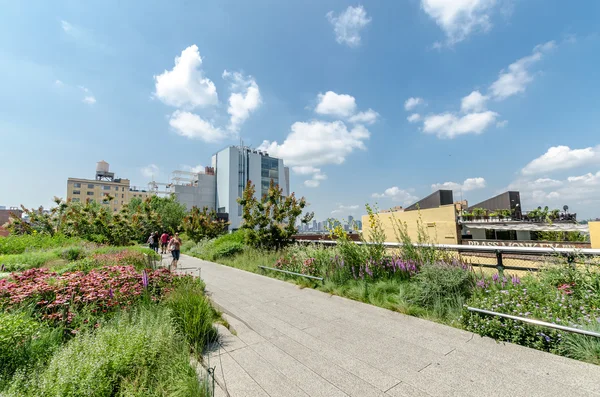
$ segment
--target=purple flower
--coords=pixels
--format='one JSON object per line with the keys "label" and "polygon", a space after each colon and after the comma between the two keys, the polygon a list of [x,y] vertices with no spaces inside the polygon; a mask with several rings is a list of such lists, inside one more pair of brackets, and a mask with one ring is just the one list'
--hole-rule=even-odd
{"label": "purple flower", "polygon": [[142,275],[142,284],[144,288],[147,288],[149,283],[148,275],[146,271],[147,270],[143,270]]}
{"label": "purple flower", "polygon": [[111,288],[109,288],[109,297],[111,300],[114,296],[113,289]]}
{"label": "purple flower", "polygon": [[498,274],[494,274],[492,277],[492,279],[494,283],[498,282],[499,278],[499,275]]}
{"label": "purple flower", "polygon": [[5,270],[5,265],[3,264],[2,263],[0,271],[4,272]]}
{"label": "purple flower", "polygon": [[514,275],[511,280],[513,285],[519,285],[521,282],[520,278],[518,276]]}

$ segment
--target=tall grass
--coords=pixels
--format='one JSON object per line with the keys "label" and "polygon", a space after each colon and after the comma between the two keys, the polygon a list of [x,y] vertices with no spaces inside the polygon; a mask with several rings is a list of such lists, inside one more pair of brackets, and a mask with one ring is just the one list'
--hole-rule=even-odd
{"label": "tall grass", "polygon": [[171,309],[172,317],[177,328],[186,339],[196,354],[200,355],[207,344],[217,340],[217,332],[213,324],[217,317],[217,314],[204,294],[204,283],[198,280],[191,278],[186,278],[171,292],[165,302],[167,306]]}
{"label": "tall grass", "polygon": [[79,245],[83,243],[82,239],[68,237],[61,235],[56,235],[52,236],[39,234],[33,235],[11,235],[4,237],[0,237],[0,255],[13,254],[20,254],[30,250],[48,249],[73,245]]}
{"label": "tall grass", "polygon": [[[600,338],[570,333],[565,335],[561,350],[561,354],[579,360],[588,362],[593,364],[600,365]],[[585,328],[591,331],[600,332],[600,319],[592,325]]]}
{"label": "tall grass", "polygon": [[139,308],[131,312],[121,312],[118,316],[95,331],[83,333],[70,341],[53,356],[46,367],[34,376],[16,376],[6,393],[7,396],[170,396],[203,396],[205,392],[198,381],[196,372],[190,365],[189,351],[184,339],[177,332],[171,318],[170,310],[163,306],[153,306],[149,308]]}

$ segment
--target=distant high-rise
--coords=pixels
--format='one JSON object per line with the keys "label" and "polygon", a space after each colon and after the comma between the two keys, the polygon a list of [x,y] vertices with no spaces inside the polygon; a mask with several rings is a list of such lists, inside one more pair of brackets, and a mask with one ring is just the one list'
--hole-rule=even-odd
{"label": "distant high-rise", "polygon": [[230,146],[212,156],[212,165],[216,170],[216,207],[218,213],[229,213],[230,230],[238,229],[242,222],[242,206],[237,203],[237,199],[241,197],[248,181],[252,182],[256,188],[255,197],[260,200],[268,191],[271,180],[282,189],[282,195],[289,196],[289,184],[288,177],[289,173],[284,165],[283,160],[269,156],[268,153],[256,150],[243,146]]}

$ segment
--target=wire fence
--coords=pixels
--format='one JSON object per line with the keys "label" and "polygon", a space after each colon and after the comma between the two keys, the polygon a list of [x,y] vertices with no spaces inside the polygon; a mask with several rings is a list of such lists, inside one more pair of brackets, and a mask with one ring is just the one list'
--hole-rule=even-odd
{"label": "wire fence", "polygon": [[[486,274],[510,272],[508,273],[521,276],[531,272],[537,272],[545,266],[562,263],[567,263],[573,266],[600,266],[600,249],[555,248],[547,247],[501,247],[487,246],[451,245],[414,244],[416,246],[431,248],[442,251],[450,257],[471,265],[474,269]],[[303,244],[313,244],[334,245],[338,243],[334,240],[306,240],[299,238],[297,242]],[[387,251],[391,254],[401,251],[402,243],[383,243]],[[369,242],[355,241],[355,245],[374,244]]]}

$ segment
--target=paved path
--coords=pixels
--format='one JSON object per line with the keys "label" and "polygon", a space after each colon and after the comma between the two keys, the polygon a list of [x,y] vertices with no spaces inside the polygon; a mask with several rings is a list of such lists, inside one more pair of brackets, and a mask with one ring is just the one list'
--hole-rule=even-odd
{"label": "paved path", "polygon": [[[230,396],[360,396],[591,396],[600,396],[600,367],[511,344],[499,344],[490,339],[446,326],[309,289],[301,289],[293,284],[182,255],[181,266],[196,274],[198,266],[211,298],[224,312],[236,335],[221,327],[222,339],[221,346],[206,357],[216,369],[217,380],[225,386]],[[228,395],[220,391],[216,395]]]}

